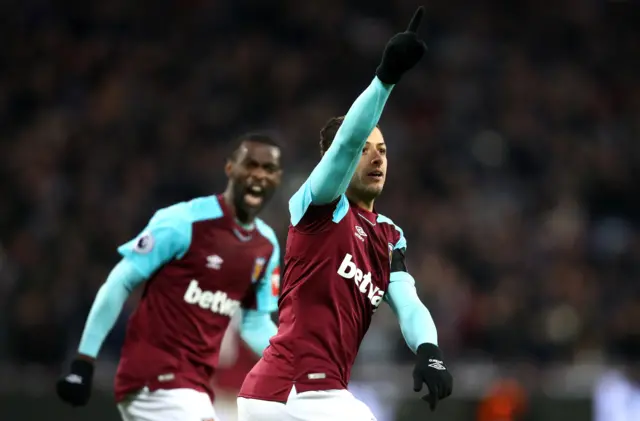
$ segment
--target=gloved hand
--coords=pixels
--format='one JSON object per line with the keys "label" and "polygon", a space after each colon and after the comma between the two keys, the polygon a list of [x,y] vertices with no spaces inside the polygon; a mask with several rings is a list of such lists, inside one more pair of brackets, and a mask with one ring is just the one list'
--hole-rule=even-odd
{"label": "gloved hand", "polygon": [[414,391],[419,392],[422,388],[423,383],[426,384],[429,393],[421,398],[429,402],[432,412],[436,408],[438,401],[443,399],[451,395],[453,386],[453,379],[450,373],[445,366],[442,359],[442,354],[439,348],[435,344],[424,343],[419,346],[417,350],[417,361],[413,371],[414,387]]}
{"label": "gloved hand", "polygon": [[416,33],[420,25],[424,12],[424,7],[420,6],[415,13],[409,24],[408,29],[404,32],[394,35],[387,44],[384,51],[381,62],[376,71],[376,75],[380,81],[386,84],[396,84],[404,73],[416,65],[422,57],[427,48],[424,42],[418,38]]}
{"label": "gloved hand", "polygon": [[82,406],[86,405],[90,398],[92,385],[92,380],[94,369],[93,362],[86,359],[76,358],[71,364],[69,373],[62,378],[57,382],[56,389],[58,396],[65,402],[73,406]]}

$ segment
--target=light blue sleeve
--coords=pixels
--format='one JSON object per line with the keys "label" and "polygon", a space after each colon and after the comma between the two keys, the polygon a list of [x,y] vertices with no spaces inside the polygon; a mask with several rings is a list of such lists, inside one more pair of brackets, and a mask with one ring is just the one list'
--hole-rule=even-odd
{"label": "light blue sleeve", "polygon": [[411,350],[415,353],[419,345],[425,343],[438,344],[437,329],[429,311],[419,298],[416,291],[414,278],[408,272],[393,272],[390,276],[390,284],[385,295],[385,299],[388,303],[398,318],[399,323],[404,339]]}
{"label": "light blue sleeve", "polygon": [[269,340],[277,332],[277,328],[271,318],[271,313],[277,311],[278,307],[278,303],[280,280],[280,248],[275,232],[265,223],[261,219],[256,219],[256,225],[261,234],[269,240],[273,246],[273,250],[266,269],[261,279],[257,281],[255,292],[256,296],[255,305],[255,309],[242,308],[242,320],[239,331],[240,336],[255,354],[261,357],[263,352],[269,344]]}
{"label": "light blue sleeve", "polygon": [[240,337],[250,348],[256,355],[261,356],[268,345],[270,338],[276,334],[277,328],[271,318],[271,313],[257,310],[249,310],[243,309],[242,320],[239,331]]}
{"label": "light blue sleeve", "polygon": [[161,267],[169,261],[176,258],[181,258],[190,247],[192,224],[187,206],[181,203],[160,210],[152,217],[147,226],[136,238],[120,246],[117,251],[147,279]]}
{"label": "light blue sleeve", "polygon": [[117,320],[124,304],[131,292],[139,285],[144,282],[145,278],[131,263],[123,259],[113,268],[106,280],[99,290],[89,313],[80,342],[78,353],[96,358],[105,339]]}
{"label": "light blue sleeve", "polygon": [[407,242],[403,232],[402,229],[395,225],[396,230],[399,232],[399,239],[396,243],[393,248],[395,250],[399,250],[406,249],[407,247]]}
{"label": "light blue sleeve", "polygon": [[311,204],[319,205],[331,203],[345,193],[356,168],[366,141],[380,119],[385,104],[392,90],[393,85],[385,85],[376,77],[367,88],[356,100],[350,108],[331,145],[305,182],[291,198],[289,204],[292,225],[297,225]]}

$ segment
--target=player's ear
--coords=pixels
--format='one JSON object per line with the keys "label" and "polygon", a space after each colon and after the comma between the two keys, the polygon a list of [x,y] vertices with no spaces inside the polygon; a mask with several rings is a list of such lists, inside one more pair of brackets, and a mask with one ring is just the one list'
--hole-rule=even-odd
{"label": "player's ear", "polygon": [[225,173],[227,177],[230,177],[232,173],[233,163],[229,158],[226,162],[225,167]]}

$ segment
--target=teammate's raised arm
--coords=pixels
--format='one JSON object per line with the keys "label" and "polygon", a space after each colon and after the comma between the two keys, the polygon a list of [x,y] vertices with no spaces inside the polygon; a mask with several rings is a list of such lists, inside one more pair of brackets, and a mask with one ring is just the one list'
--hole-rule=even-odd
{"label": "teammate's raised arm", "polygon": [[355,170],[363,148],[369,136],[378,123],[385,104],[392,89],[406,71],[410,70],[421,58],[426,48],[425,44],[418,38],[416,32],[422,19],[423,9],[419,8],[411,21],[407,30],[392,37],[385,47],[381,62],[376,71],[376,76],[368,87],[354,102],[347,113],[331,145],[324,154],[320,162],[312,172],[305,184],[296,194],[303,196],[299,203],[320,205],[332,202],[345,192]]}

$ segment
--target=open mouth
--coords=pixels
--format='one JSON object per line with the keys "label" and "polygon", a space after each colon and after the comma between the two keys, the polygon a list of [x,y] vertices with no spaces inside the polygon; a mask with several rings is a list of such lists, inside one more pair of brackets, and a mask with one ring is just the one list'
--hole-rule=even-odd
{"label": "open mouth", "polygon": [[381,181],[383,178],[383,172],[378,170],[374,170],[376,171],[372,171],[367,174],[368,177],[378,181]]}
{"label": "open mouth", "polygon": [[255,207],[259,206],[263,203],[265,191],[263,187],[257,185],[253,185],[248,187],[244,196],[245,203],[251,207]]}

